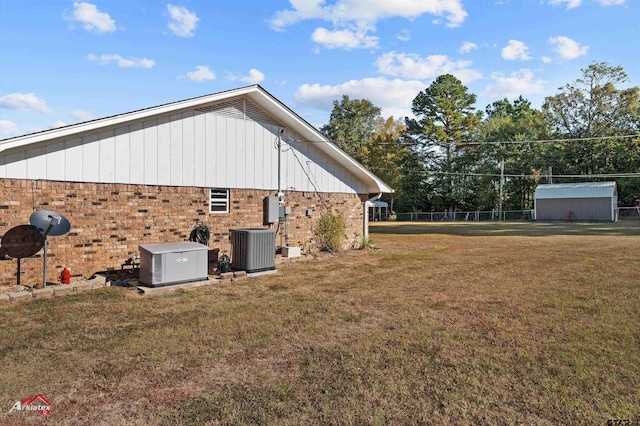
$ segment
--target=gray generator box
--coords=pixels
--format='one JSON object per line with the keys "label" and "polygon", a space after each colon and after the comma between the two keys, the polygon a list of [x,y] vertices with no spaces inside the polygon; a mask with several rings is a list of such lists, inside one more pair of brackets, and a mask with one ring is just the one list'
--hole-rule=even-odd
{"label": "gray generator box", "polygon": [[275,238],[276,234],[275,229],[247,228],[242,229],[230,229],[231,251],[231,269],[236,270],[243,270],[249,273],[271,270],[275,270]]}
{"label": "gray generator box", "polygon": [[208,250],[207,246],[194,242],[179,242],[172,243],[140,245],[140,273],[139,282],[154,287],[187,282],[208,280]]}

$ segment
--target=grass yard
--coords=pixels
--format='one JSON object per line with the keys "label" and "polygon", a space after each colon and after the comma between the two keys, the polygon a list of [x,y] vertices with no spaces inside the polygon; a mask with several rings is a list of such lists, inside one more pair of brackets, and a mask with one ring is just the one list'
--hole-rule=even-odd
{"label": "grass yard", "polygon": [[[375,249],[341,254],[284,266],[280,274],[145,298],[121,287],[0,307],[0,423],[7,424],[279,424],[466,424],[607,425],[609,420],[640,422],[640,226],[636,222],[613,224],[459,223],[453,224],[379,223],[371,226]],[[51,414],[46,417],[33,412],[8,412],[16,401],[42,393],[51,403]]]}

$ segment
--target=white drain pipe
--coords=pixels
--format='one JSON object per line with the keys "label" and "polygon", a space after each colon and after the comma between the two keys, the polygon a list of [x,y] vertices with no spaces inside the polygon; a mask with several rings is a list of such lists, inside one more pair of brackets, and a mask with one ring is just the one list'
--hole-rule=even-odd
{"label": "white drain pipe", "polygon": [[372,201],[375,201],[381,198],[382,194],[383,193],[380,193],[375,196],[371,198],[366,200],[364,203],[364,219],[363,238],[367,238],[369,234],[369,229],[368,227],[369,225],[368,208],[373,205]]}

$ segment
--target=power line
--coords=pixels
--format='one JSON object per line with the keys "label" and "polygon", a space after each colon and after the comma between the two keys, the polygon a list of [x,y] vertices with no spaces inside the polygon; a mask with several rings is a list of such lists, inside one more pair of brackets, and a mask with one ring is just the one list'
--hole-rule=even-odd
{"label": "power line", "polygon": [[[481,141],[455,142],[457,146],[472,145],[489,145],[512,144],[543,143],[579,142],[588,141],[598,141],[614,139],[619,139],[640,138],[640,134],[630,134],[628,135],[623,135],[592,137],[570,138],[542,139],[514,140],[490,141]],[[378,142],[371,141],[365,142],[352,143],[362,147],[372,145],[384,145],[407,146],[423,145],[426,143],[417,141],[407,142]],[[350,144],[353,142],[322,140],[300,140],[287,138],[286,142],[307,143],[332,143],[339,147]]]}
{"label": "power line", "polygon": [[[443,175],[469,177],[501,177],[500,173],[451,172],[433,171],[428,170],[408,169],[410,170],[403,169],[401,172],[413,174],[421,173],[429,175]],[[640,172],[638,173],[621,173],[599,174],[580,175],[560,174],[553,174],[552,178],[578,178],[582,179],[601,178],[633,178],[640,177]],[[550,176],[546,174],[504,174],[503,177],[518,178],[545,179]],[[377,171],[397,171],[397,169],[385,168],[381,168]]]}
{"label": "power line", "polygon": [[[469,145],[490,144],[523,143],[540,143],[563,142],[596,141],[612,139],[624,139],[640,137],[640,134],[593,137],[586,138],[533,140],[513,141],[492,141],[464,143]],[[640,173],[630,172],[632,173],[604,173],[584,175],[558,174],[553,174],[553,178],[576,179],[615,178],[640,178]],[[498,173],[447,172],[412,169],[402,169],[402,173],[416,174],[421,173],[429,175],[445,175],[467,177],[493,177],[498,178],[502,175]],[[550,176],[546,174],[504,174],[503,177],[510,178],[546,179]],[[327,143],[327,141],[303,141],[287,138],[282,138],[288,143]],[[388,142],[382,143],[371,142],[370,144],[377,145],[414,145],[419,143]],[[398,168],[376,168],[375,174],[381,171],[399,172]],[[326,163],[314,162],[319,165],[328,165],[332,163]],[[305,171],[310,182],[312,180]],[[296,160],[302,165],[296,155]]]}
{"label": "power line", "polygon": [[478,145],[485,144],[489,145],[502,144],[529,143],[542,143],[565,142],[595,141],[614,139],[620,139],[640,137],[640,134],[634,134],[630,135],[610,136],[595,137],[575,138],[546,139],[538,140],[507,141],[488,141],[466,142],[461,142],[457,145]]}

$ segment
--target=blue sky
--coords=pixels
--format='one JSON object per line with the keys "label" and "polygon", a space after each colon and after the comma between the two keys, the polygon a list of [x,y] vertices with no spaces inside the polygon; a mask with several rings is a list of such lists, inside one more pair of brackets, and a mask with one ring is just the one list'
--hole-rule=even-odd
{"label": "blue sky", "polygon": [[476,107],[482,110],[494,100],[524,96],[538,108],[546,96],[557,94],[559,87],[579,77],[580,69],[597,60],[624,67],[633,86],[640,86],[640,0],[209,0],[205,1],[97,0],[0,0],[0,139],[258,83],[316,127],[327,123],[334,101],[346,94],[353,98],[367,98],[382,109],[383,117],[410,115],[411,100],[440,74],[453,73],[479,98]]}

